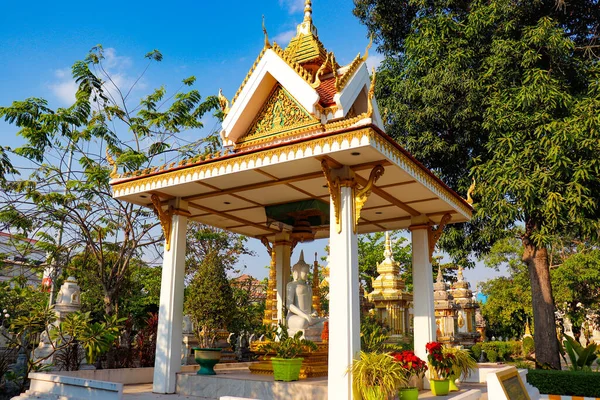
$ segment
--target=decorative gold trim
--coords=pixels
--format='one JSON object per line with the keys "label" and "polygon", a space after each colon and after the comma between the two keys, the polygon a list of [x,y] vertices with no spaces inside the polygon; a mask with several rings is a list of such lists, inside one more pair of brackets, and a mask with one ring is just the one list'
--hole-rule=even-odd
{"label": "decorative gold trim", "polygon": [[429,256],[431,261],[435,247],[441,236],[445,227],[452,217],[451,214],[445,214],[442,218],[436,230],[431,226],[428,227],[428,234]]}
{"label": "decorative gold trim", "polygon": [[473,178],[472,183],[469,188],[467,193],[467,197],[466,201],[471,205],[473,205],[474,202],[472,198],[472,194],[474,193],[476,185],[476,181],[475,178]]}
{"label": "decorative gold trim", "polygon": [[365,53],[363,57],[362,58],[363,61],[366,62],[369,56],[369,51],[372,46],[373,42],[373,35],[371,32],[369,44],[367,46],[365,50]]}
{"label": "decorative gold trim", "polygon": [[154,207],[154,210],[159,219],[161,227],[163,231],[165,238],[165,250],[169,251],[171,247],[171,232],[173,211],[170,205],[165,212],[163,209],[159,195],[153,194],[151,196],[151,201]]}
{"label": "decorative gold trim", "polygon": [[339,177],[336,176],[335,178],[331,176],[331,170],[327,161],[328,160],[323,159],[321,163],[321,167],[325,176],[327,183],[328,188],[334,208],[334,215],[336,230],[337,234],[341,233],[341,222],[340,218],[341,202],[341,186]]}
{"label": "decorative gold trim", "polygon": [[258,64],[262,58],[265,53],[268,49],[264,48],[263,48],[261,52],[259,54],[257,58],[247,74],[245,78],[232,99],[231,104],[232,107],[239,95],[245,86],[250,77],[255,70]]}
{"label": "decorative gold trim", "polygon": [[264,48],[267,49],[268,49],[272,47],[269,41],[267,30],[265,24],[265,17],[263,14],[262,19],[262,27],[264,35]]}
{"label": "decorative gold trim", "polygon": [[228,99],[224,96],[221,87],[219,90],[218,96],[219,104],[223,113],[225,116],[229,113],[230,109],[230,107]]}
{"label": "decorative gold trim", "polygon": [[109,177],[112,179],[116,179],[119,177],[118,170],[118,166],[117,164],[110,154],[108,148],[106,150],[106,158],[109,164],[112,168],[111,173],[110,171]]}
{"label": "decorative gold trim", "polygon": [[373,169],[370,174],[367,184],[363,188],[359,189],[356,185],[355,190],[356,192],[354,198],[354,233],[358,232],[357,231],[358,222],[360,218],[361,212],[371,192],[373,186],[380,178],[385,172],[385,168],[381,165],[376,165]]}
{"label": "decorative gold trim", "polygon": [[373,102],[375,90],[376,80],[376,72],[374,67],[373,66],[372,73],[372,78],[369,91],[368,94],[368,109],[366,115],[367,118],[372,118],[374,111]]}
{"label": "decorative gold trim", "polygon": [[271,49],[299,75],[302,78],[310,85],[313,81],[312,74],[307,70],[300,64],[298,62],[294,61],[292,57],[285,52],[280,46],[274,43]]}
{"label": "decorative gold trim", "polygon": [[[200,164],[174,170],[156,171],[154,175],[121,181],[115,181],[111,183],[116,197],[124,196],[130,194],[146,192],[168,186],[168,182],[191,182],[192,176],[197,176],[196,181],[220,175],[224,171],[237,171],[242,168],[247,169],[258,161],[275,159],[279,159],[283,156],[287,158],[289,154],[302,154],[309,150],[317,148],[331,148],[335,145],[341,146],[345,143],[351,143],[354,139],[362,143],[367,140],[395,165],[399,166],[417,181],[427,186],[434,194],[463,212],[468,218],[472,213],[472,208],[458,199],[457,195],[451,192],[418,164],[371,127],[366,127],[346,132],[319,137],[314,139],[275,148],[269,148],[220,160],[204,161]],[[137,172],[137,176],[142,174]]]}
{"label": "decorative gold trim", "polygon": [[322,315],[321,305],[320,298],[320,289],[319,270],[319,266],[317,258],[317,254],[315,251],[315,260],[313,266],[312,298],[312,304],[313,310],[317,313],[318,317]]}
{"label": "decorative gold trim", "polygon": [[353,74],[355,73],[358,68],[364,61],[359,53],[355,58],[349,65],[347,70],[344,74],[340,76],[336,76],[336,82],[335,84],[336,90],[339,94],[348,82]]}

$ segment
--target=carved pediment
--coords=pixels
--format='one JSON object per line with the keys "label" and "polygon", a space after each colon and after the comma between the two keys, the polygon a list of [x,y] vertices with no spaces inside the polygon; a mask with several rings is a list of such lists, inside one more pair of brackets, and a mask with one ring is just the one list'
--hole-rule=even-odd
{"label": "carved pediment", "polygon": [[237,141],[237,144],[245,143],[270,137],[275,137],[283,133],[296,131],[301,128],[313,126],[321,122],[314,117],[304,108],[278,83],[268,97],[257,116],[244,136]]}

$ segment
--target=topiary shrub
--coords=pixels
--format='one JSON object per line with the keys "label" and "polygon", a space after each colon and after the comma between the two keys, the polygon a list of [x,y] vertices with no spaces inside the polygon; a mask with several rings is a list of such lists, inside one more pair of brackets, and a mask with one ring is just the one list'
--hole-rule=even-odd
{"label": "topiary shrub", "polygon": [[496,350],[491,349],[486,352],[486,353],[488,361],[493,363],[497,362],[498,358],[498,354]]}
{"label": "topiary shrub", "polygon": [[534,339],[532,337],[528,336],[523,339],[523,343],[522,344],[524,356],[526,357],[534,353],[535,349]]}
{"label": "topiary shrub", "polygon": [[475,359],[478,360],[479,360],[482,351],[482,347],[480,343],[478,343],[471,347],[471,352],[472,350]]}
{"label": "topiary shrub", "polygon": [[598,373],[594,372],[574,371],[538,370],[529,370],[527,374],[527,382],[538,389],[541,394],[566,395],[589,397],[600,397],[600,381]]}

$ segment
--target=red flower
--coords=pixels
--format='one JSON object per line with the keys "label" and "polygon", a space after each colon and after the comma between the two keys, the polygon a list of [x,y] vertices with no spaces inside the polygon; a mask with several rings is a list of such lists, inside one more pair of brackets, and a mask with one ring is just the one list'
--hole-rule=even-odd
{"label": "red flower", "polygon": [[431,367],[432,378],[437,379],[443,379],[447,378],[450,373],[454,360],[454,355],[450,354],[444,355],[442,351],[442,344],[437,342],[431,342],[426,344],[426,348],[428,355],[428,360]]}
{"label": "red flower", "polygon": [[413,375],[418,376],[424,373],[427,369],[426,363],[415,355],[413,351],[405,350],[407,351],[389,353],[407,372],[409,376]]}

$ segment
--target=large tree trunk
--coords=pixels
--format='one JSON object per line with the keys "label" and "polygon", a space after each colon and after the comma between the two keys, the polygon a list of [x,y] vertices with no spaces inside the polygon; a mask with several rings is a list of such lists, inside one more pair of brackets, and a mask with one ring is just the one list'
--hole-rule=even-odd
{"label": "large tree trunk", "polygon": [[561,368],[555,318],[555,309],[550,277],[548,253],[546,248],[539,248],[534,245],[527,234],[523,239],[524,250],[523,260],[528,267],[530,282],[531,282],[533,314],[534,320],[534,335],[536,362],[536,366],[557,369]]}

